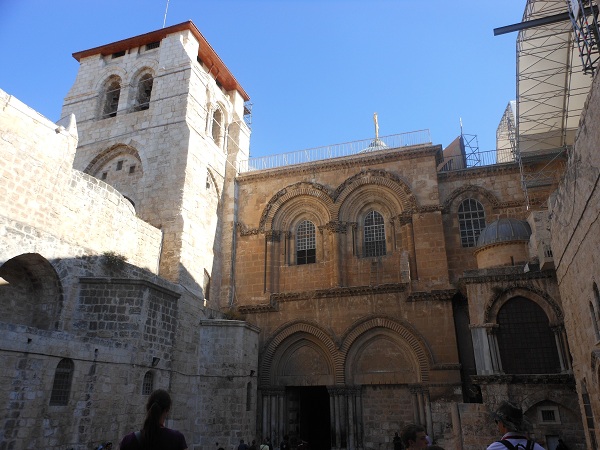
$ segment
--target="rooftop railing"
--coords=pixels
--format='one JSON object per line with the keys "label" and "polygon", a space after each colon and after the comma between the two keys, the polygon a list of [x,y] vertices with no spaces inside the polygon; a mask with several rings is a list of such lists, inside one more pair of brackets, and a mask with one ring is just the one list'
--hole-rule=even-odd
{"label": "rooftop railing", "polygon": [[379,150],[407,147],[411,146],[431,144],[430,130],[426,129],[405,133],[380,137],[377,139],[369,139],[344,143],[275,155],[252,158],[244,161],[240,161],[238,169],[240,173],[276,168],[319,161],[328,159],[349,156]]}

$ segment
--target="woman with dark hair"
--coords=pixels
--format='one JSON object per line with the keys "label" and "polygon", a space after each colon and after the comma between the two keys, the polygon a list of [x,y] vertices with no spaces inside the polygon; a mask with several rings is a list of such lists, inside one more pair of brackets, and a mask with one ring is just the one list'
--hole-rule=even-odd
{"label": "woman with dark hair", "polygon": [[146,416],[143,427],[141,431],[129,433],[122,440],[120,446],[120,450],[187,450],[187,445],[186,440],[181,432],[164,427],[164,423],[171,407],[172,402],[169,393],[160,389],[153,392],[150,396],[146,405]]}

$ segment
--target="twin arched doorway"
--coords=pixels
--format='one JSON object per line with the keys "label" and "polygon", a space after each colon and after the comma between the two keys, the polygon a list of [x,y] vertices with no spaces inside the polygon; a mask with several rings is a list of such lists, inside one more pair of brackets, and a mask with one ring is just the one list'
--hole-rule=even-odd
{"label": "twin arched doorway", "polygon": [[[260,378],[259,428],[263,437],[269,437],[277,446],[286,434],[293,448],[303,441],[309,442],[311,450],[338,448],[357,449],[374,440],[376,434],[388,433],[381,428],[384,421],[380,416],[393,414],[400,422],[431,423],[428,393],[425,386],[428,380],[431,357],[423,340],[410,326],[388,318],[377,317],[368,319],[352,326],[339,343],[317,325],[301,322],[289,324],[276,332],[266,345],[261,355]],[[378,413],[382,400],[388,404],[385,413]]]}

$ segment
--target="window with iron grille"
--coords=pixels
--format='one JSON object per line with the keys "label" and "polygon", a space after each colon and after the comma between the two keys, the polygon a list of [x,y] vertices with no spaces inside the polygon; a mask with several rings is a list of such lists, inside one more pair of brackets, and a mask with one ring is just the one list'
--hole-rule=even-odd
{"label": "window with iron grille", "polygon": [[304,220],[298,226],[296,232],[296,263],[297,265],[316,263],[316,235],[315,226],[312,222]]}
{"label": "window with iron grille", "polygon": [[559,357],[554,334],[549,325],[549,320],[542,308],[534,302],[523,297],[515,297],[506,302],[499,311],[497,318],[498,328],[497,337],[500,355],[504,372],[508,374],[537,374],[560,373],[561,369]]}
{"label": "window with iron grille", "polygon": [[559,411],[558,407],[554,406],[543,406],[538,408],[538,417],[540,423],[549,424],[561,424],[560,418]]}
{"label": "window with iron grille", "polygon": [[50,401],[50,405],[68,405],[74,368],[74,362],[70,359],[62,359],[58,364],[55,373],[52,391]]}
{"label": "window with iron grille", "polygon": [[153,372],[149,371],[145,373],[142,386],[142,395],[149,395],[153,392],[154,388],[154,377]]}
{"label": "window with iron grille", "polygon": [[458,215],[461,243],[462,247],[474,247],[481,232],[486,227],[485,218],[485,211],[483,205],[475,199],[470,198],[462,201],[458,210]]}
{"label": "window with iron grille", "polygon": [[364,222],[364,257],[374,257],[386,255],[386,246],[384,220],[383,217],[379,212],[372,210],[367,215]]}

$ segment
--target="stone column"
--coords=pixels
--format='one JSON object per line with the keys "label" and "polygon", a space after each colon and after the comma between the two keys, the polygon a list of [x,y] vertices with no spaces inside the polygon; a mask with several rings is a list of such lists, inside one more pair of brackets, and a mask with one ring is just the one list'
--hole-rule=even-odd
{"label": "stone column", "polygon": [[418,281],[418,274],[416,260],[416,254],[414,238],[414,231],[412,219],[412,214],[408,213],[403,213],[395,217],[395,220],[400,228],[402,247],[408,252],[409,258],[410,278]]}
{"label": "stone column", "polygon": [[498,343],[496,333],[497,325],[493,325],[487,328],[488,336],[489,348],[492,366],[492,373],[502,373],[503,371],[502,364],[500,356]]}
{"label": "stone column", "polygon": [[345,257],[344,246],[345,236],[347,232],[347,223],[338,221],[333,221],[326,224],[325,228],[332,234],[332,249],[331,256],[332,254],[333,277],[332,283],[334,287],[339,287],[344,285],[344,267],[343,262]]}
{"label": "stone column", "polygon": [[279,286],[279,271],[280,239],[282,234],[281,231],[275,230],[270,230],[265,233],[266,246],[265,249],[265,293],[278,292]]}
{"label": "stone column", "polygon": [[261,434],[263,438],[269,437],[274,446],[278,445],[285,433],[285,388],[281,387],[271,387],[266,389],[262,389],[262,427]]}
{"label": "stone column", "polygon": [[418,388],[416,387],[410,387],[411,398],[411,402],[413,414],[413,421],[415,424],[419,423],[419,406],[417,394],[418,394]]}

